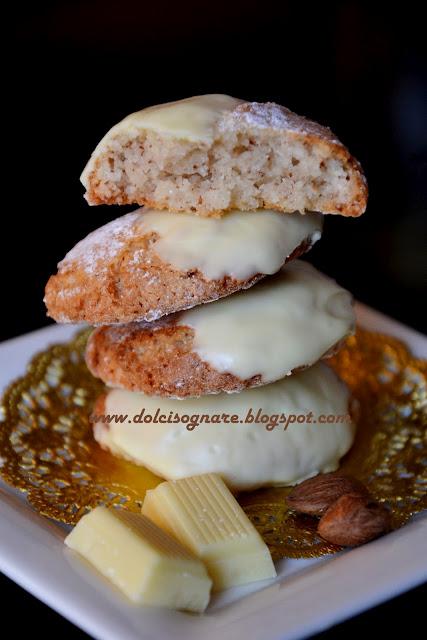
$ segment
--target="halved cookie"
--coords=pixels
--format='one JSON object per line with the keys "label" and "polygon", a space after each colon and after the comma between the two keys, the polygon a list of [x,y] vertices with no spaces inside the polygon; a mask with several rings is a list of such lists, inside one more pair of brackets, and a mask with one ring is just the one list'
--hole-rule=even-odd
{"label": "halved cookie", "polygon": [[323,221],[321,214],[281,214],[273,211],[251,212],[232,212],[219,219],[203,218],[190,214],[175,214],[142,208],[111,222],[92,233],[74,247],[58,266],[58,273],[50,278],[46,287],[45,301],[49,315],[59,322],[87,322],[93,324],[125,323],[137,320],[152,321],[165,315],[218,299],[251,286],[265,275],[277,272],[285,262],[305,252],[320,238]]}
{"label": "halved cookie", "polygon": [[207,305],[196,307],[183,313],[172,315],[153,323],[136,323],[113,327],[101,326],[93,332],[89,340],[86,353],[86,362],[92,373],[111,386],[155,395],[181,398],[226,392],[239,392],[246,388],[265,385],[311,365],[334,351],[344,338],[353,332],[355,321],[351,295],[305,262],[293,261],[278,273],[247,291]]}
{"label": "halved cookie", "polygon": [[329,129],[302,117],[275,103],[246,102],[229,96],[213,94],[193,97],[188,99],[156,106],[131,114],[111,129],[96,147],[81,177],[89,204],[147,204],[156,208],[174,211],[192,211],[202,215],[218,215],[230,209],[250,210],[268,208],[289,212],[315,211],[357,217],[365,211],[367,199],[367,186],[360,165]]}

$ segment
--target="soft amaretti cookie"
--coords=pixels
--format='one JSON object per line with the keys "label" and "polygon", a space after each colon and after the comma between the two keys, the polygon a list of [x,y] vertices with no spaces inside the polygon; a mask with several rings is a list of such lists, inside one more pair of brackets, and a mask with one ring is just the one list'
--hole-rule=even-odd
{"label": "soft amaretti cookie", "polygon": [[179,314],[172,315],[153,323],[135,323],[113,327],[104,326],[96,329],[89,338],[86,354],[86,362],[93,375],[100,378],[109,386],[161,396],[184,398],[225,392],[239,392],[246,388],[265,385],[311,365],[334,351],[344,338],[354,331],[355,320],[351,295],[332,280],[321,274],[306,262],[292,261],[278,273],[246,291],[207,305],[199,306]]}
{"label": "soft amaretti cookie", "polygon": [[45,301],[49,315],[59,322],[87,322],[93,324],[125,323],[137,320],[153,321],[164,315],[217,299],[249,287],[266,275],[275,273],[288,261],[306,251],[320,238],[323,220],[322,214],[285,214],[272,211],[232,212],[220,218],[204,218],[190,214],[178,214],[141,208],[111,222],[92,233],[74,247],[58,266],[58,273],[50,278],[46,286]]}
{"label": "soft amaretti cookie", "polygon": [[218,473],[232,489],[251,489],[262,486],[294,484],[320,472],[335,471],[341,458],[350,448],[354,440],[355,428],[349,413],[351,402],[347,388],[330,368],[322,363],[318,364],[289,378],[255,389],[246,390],[239,394],[223,394],[195,399],[173,400],[120,390],[110,390],[97,401],[93,411],[94,435],[101,446],[115,454],[147,467],[155,473],[169,480],[207,473]]}
{"label": "soft amaretti cookie", "polygon": [[155,208],[173,211],[192,211],[202,215],[218,215],[230,209],[250,210],[268,208],[289,212],[315,211],[357,217],[365,211],[367,197],[367,186],[360,165],[329,129],[302,117],[275,103],[248,102],[224,95],[213,94],[200,96],[147,108],[130,115],[112,128],[96,147],[81,177],[89,204],[147,204]]}

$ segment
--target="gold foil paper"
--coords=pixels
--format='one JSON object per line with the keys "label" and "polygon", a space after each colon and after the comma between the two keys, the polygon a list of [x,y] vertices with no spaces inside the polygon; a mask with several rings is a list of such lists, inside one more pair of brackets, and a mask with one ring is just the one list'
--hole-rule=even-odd
{"label": "gold foil paper", "polygon": [[[12,384],[3,396],[0,412],[0,474],[7,483],[25,492],[31,504],[42,514],[72,525],[89,509],[99,504],[119,504],[128,509],[138,512],[146,490],[157,485],[162,480],[144,468],[117,458],[101,450],[93,438],[89,418],[93,403],[105,387],[88,372],[84,360],[84,350],[89,331],[80,332],[70,343],[53,346],[36,356],[29,365],[26,375]],[[360,329],[329,362],[350,387],[359,405],[357,434],[354,446],[343,461],[341,469],[363,481],[377,499],[390,507],[395,528],[402,525],[411,515],[427,507],[427,362],[413,358],[404,345],[396,339]],[[316,535],[316,520],[307,516],[299,516],[287,509],[285,498],[290,488],[276,488],[240,494],[239,501],[269,546],[274,558],[289,557],[314,557],[340,550],[326,543]]]}

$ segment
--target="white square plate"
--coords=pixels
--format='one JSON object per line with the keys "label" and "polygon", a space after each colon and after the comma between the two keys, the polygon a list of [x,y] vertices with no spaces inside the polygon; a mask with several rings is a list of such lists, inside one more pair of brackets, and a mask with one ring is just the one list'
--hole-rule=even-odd
{"label": "white square plate", "polygon": [[[27,504],[23,496],[0,482],[0,570],[24,588],[90,634],[101,640],[163,640],[169,636],[177,640],[205,639],[268,640],[301,638],[324,629],[421,583],[427,578],[427,514],[420,514],[403,528],[364,546],[332,556],[311,560],[284,560],[278,563],[278,577],[275,581],[227,591],[214,601],[205,615],[198,616],[152,608],[139,608],[131,604],[105,580],[63,546],[66,528],[39,515]],[[76,327],[55,325],[0,344],[0,390],[22,373],[31,356],[51,343],[67,340],[75,331]],[[402,339],[419,357],[427,357],[427,338],[362,305],[357,305],[358,322],[366,328],[390,334]]]}

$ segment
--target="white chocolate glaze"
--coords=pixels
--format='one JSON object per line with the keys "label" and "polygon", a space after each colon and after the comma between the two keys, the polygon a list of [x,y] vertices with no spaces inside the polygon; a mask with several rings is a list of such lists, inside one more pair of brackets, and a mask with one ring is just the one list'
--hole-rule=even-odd
{"label": "white chocolate glaze", "polygon": [[178,139],[209,144],[213,141],[215,127],[218,121],[225,112],[231,111],[244,101],[224,94],[208,94],[188,98],[181,100],[152,106],[133,113],[127,116],[108,131],[98,144],[93,153],[81,176],[81,182],[85,185],[87,176],[92,169],[92,158],[114,143],[115,139],[122,134],[133,136],[138,136],[141,131],[152,131],[162,134],[170,135]]}
{"label": "white chocolate glaze", "polygon": [[208,94],[193,97],[173,102],[152,106],[129,115],[116,126],[122,131],[133,131],[142,129],[155,131],[164,134],[170,134],[177,138],[193,141],[212,142],[215,125],[223,113],[233,109],[243,101],[224,94]]}
{"label": "white chocolate glaze", "polygon": [[178,324],[194,328],[194,350],[201,359],[220,372],[228,372],[244,380],[260,374],[264,383],[272,382],[290,374],[294,369],[314,363],[340,341],[354,330],[355,320],[351,295],[334,281],[320,273],[306,262],[295,260],[290,263],[276,275],[244,292],[237,293],[222,300],[190,309],[179,316]]}
{"label": "white chocolate glaze", "polygon": [[155,232],[158,236],[154,249],[162,260],[180,270],[198,269],[208,279],[218,280],[227,275],[240,281],[259,273],[270,274],[277,272],[291,253],[306,239],[312,245],[320,238],[323,224],[322,214],[308,213],[304,215],[297,213],[285,214],[267,210],[251,212],[231,212],[220,218],[205,218],[187,214],[177,214],[144,208],[141,215],[141,230]]}
{"label": "white chocolate glaze", "polygon": [[[341,458],[353,444],[355,427],[351,422],[331,423],[292,423],[284,430],[282,423],[269,432],[262,423],[240,423],[200,424],[191,431],[184,424],[136,423],[126,421],[122,424],[103,424],[99,421],[95,426],[95,437],[100,444],[118,455],[123,456],[149,468],[155,473],[167,479],[177,479],[205,473],[219,473],[231,488],[248,489],[258,486],[294,484],[318,473],[336,470]],[[244,419],[250,408],[255,415],[260,408],[265,415],[300,415],[312,412],[315,420],[322,415],[344,416],[348,414],[349,392],[333,371],[321,362],[311,368],[270,385],[244,391],[239,394],[223,394],[183,400],[174,400],[120,390],[111,390],[106,397],[105,414],[127,414],[130,418],[144,410],[153,417],[158,409],[167,416],[172,412],[181,416],[234,414]]]}
{"label": "white chocolate glaze", "polygon": [[[113,260],[135,239],[154,232],[157,236],[153,249],[163,262],[183,271],[197,269],[208,279],[221,279],[226,276],[244,280],[258,274],[271,274],[277,272],[291,253],[306,239],[312,245],[320,238],[323,222],[323,215],[315,213],[299,214],[285,214],[267,210],[251,212],[231,212],[220,218],[203,218],[190,214],[179,214],[145,208],[141,208],[114,220],[94,231],[81,241],[69,252],[58,266],[60,270],[65,270],[76,263],[89,274],[95,275],[108,267],[109,261]],[[136,254],[136,259],[144,259],[143,252]]]}
{"label": "white chocolate glaze", "polygon": [[179,139],[208,144],[212,143],[216,124],[224,113],[231,111],[244,101],[224,94],[208,94],[192,97],[177,101],[152,106],[129,115],[110,129],[97,145],[81,175],[80,180],[86,186],[87,179],[93,168],[93,159],[101,152],[114,145],[117,138],[124,134],[137,137],[141,131],[151,131],[172,136]]}

